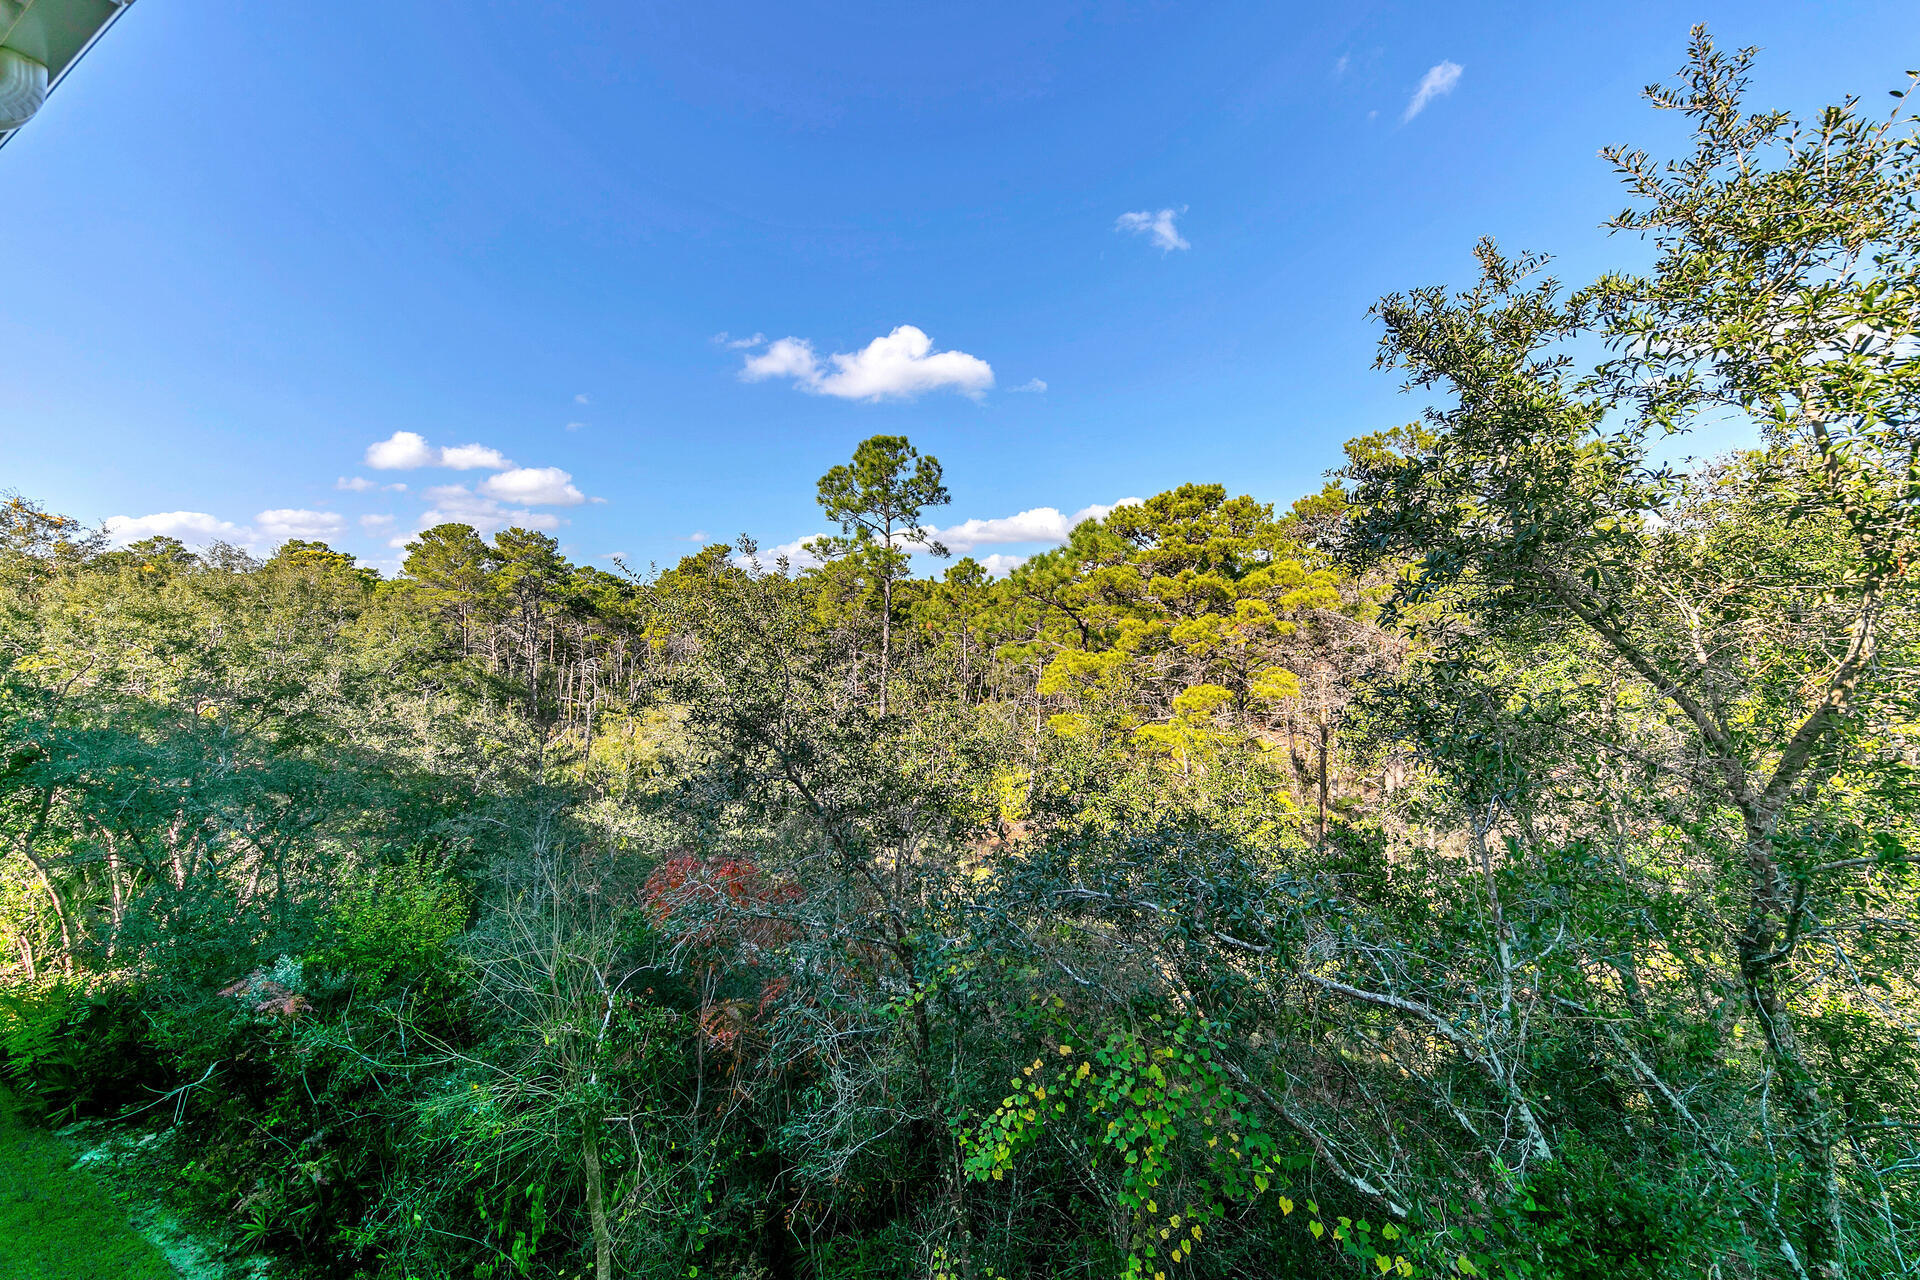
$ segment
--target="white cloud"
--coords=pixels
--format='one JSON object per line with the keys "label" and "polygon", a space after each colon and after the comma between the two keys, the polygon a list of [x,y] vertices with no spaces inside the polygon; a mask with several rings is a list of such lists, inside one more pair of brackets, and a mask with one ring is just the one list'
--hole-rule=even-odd
{"label": "white cloud", "polygon": [[197,545],[218,541],[240,541],[247,537],[248,531],[206,513],[198,512],[176,511],[136,517],[120,515],[109,517],[104,524],[115,544],[124,545],[150,537],[167,536]]}
{"label": "white cloud", "polygon": [[[493,448],[475,443],[442,448],[433,447],[418,432],[398,431],[387,439],[368,446],[365,453],[365,463],[376,470],[407,470],[428,467],[442,467],[458,470],[504,470],[514,466],[512,461]],[[360,491],[360,484],[343,482],[340,487]]]}
{"label": "white cloud", "polygon": [[498,450],[475,443],[444,448],[440,452],[439,465],[454,470],[501,470],[513,467],[513,462],[502,455]]}
{"label": "white cloud", "polygon": [[708,535],[706,531],[702,530],[697,530],[694,532],[685,536],[684,540],[698,544],[705,544],[708,540]]}
{"label": "white cloud", "polygon": [[577,393],[574,397],[574,402],[581,405],[585,405],[591,403],[591,397],[587,392]]}
{"label": "white cloud", "polygon": [[995,553],[985,557],[979,562],[991,577],[1001,577],[1031,558],[1029,556]]}
{"label": "white cloud", "polygon": [[427,488],[422,496],[436,508],[426,514],[444,518],[428,522],[423,515],[423,528],[449,519],[462,520],[469,514],[482,516],[496,512],[499,504],[488,498],[479,495],[462,485],[444,485]]}
{"label": "white cloud", "polygon": [[383,485],[360,476],[348,477],[337,478],[334,488],[341,491],[360,493],[377,491],[396,492],[404,492],[407,488],[406,483],[391,483]]}
{"label": "white cloud", "polygon": [[[443,523],[465,523],[484,535],[512,526],[548,531],[556,530],[567,522],[552,513],[506,507],[492,497],[473,492],[460,484],[430,487],[423,496],[433,505],[420,516],[418,528],[423,530]],[[394,547],[404,547],[411,539],[411,535],[401,535],[389,543]]]}
{"label": "white cloud", "polygon": [[[933,530],[933,537],[957,555],[965,555],[982,546],[1024,544],[1055,546],[1067,542],[1073,529],[1086,520],[1101,519],[1120,506],[1139,504],[1140,499],[1128,496],[1110,504],[1092,504],[1067,515],[1052,507],[1034,508],[1008,517],[969,520],[946,529]],[[805,545],[825,534],[813,534],[771,547],[762,547],[757,554],[761,566],[771,568],[780,556],[787,556],[791,568],[798,570],[819,566],[820,560],[805,550]],[[1028,555],[993,553],[979,559],[989,573],[998,577],[1028,559]],[[704,532],[689,536],[691,541],[705,541]]]}
{"label": "white cloud", "polygon": [[824,365],[807,340],[787,336],[773,343],[762,354],[746,356],[739,376],[747,382],[790,377],[802,391],[845,399],[875,401],[890,398],[909,398],[925,392],[951,390],[976,399],[994,385],[994,373],[987,362],[967,353],[954,350],[934,352],[929,335],[913,325],[901,325],[854,353],[830,353]]}
{"label": "white cloud", "polygon": [[412,469],[437,464],[439,451],[429,446],[423,436],[413,432],[397,431],[390,438],[368,446],[365,453],[365,463],[374,469],[385,470]]}
{"label": "white cloud", "polygon": [[1038,378],[1031,378],[1026,382],[1008,389],[1012,393],[1029,393],[1044,394],[1048,389],[1048,384],[1045,380]]}
{"label": "white cloud", "polygon": [[779,377],[794,377],[803,381],[819,379],[818,362],[810,342],[792,336],[775,341],[766,352],[745,359],[740,376],[745,381],[758,381]]}
{"label": "white cloud", "polygon": [[570,432],[577,431],[587,425],[583,422],[575,421],[571,421],[565,424],[565,429]]}
{"label": "white cloud", "polygon": [[577,505],[587,500],[586,496],[572,484],[572,475],[557,467],[510,469],[489,477],[480,486],[480,491],[489,497],[509,502],[533,505]]}
{"label": "white cloud", "polygon": [[1116,221],[1115,230],[1147,235],[1164,252],[1190,249],[1190,243],[1179,234],[1175,224],[1176,218],[1186,211],[1184,207],[1179,210],[1165,208],[1158,211],[1143,211],[1122,213]]}
{"label": "white cloud", "polygon": [[339,535],[348,527],[345,518],[337,513],[288,508],[260,511],[250,526],[241,526],[203,512],[176,511],[136,517],[112,516],[104,523],[113,542],[122,546],[152,536],[169,536],[199,547],[219,540],[258,550],[275,546],[291,538],[321,540]]}
{"label": "white cloud", "polygon": [[1068,542],[1072,529],[1088,519],[1101,519],[1119,506],[1137,504],[1139,498],[1127,497],[1110,504],[1092,504],[1068,515],[1052,507],[1035,508],[1007,517],[969,520],[949,528],[936,531],[934,537],[957,554],[966,554],[978,546],[1032,543],[1059,545]]}
{"label": "white cloud", "polygon": [[362,527],[370,531],[378,530],[390,526],[394,523],[395,517],[390,514],[367,514],[360,517],[359,522]]}
{"label": "white cloud", "polygon": [[713,337],[712,341],[717,345],[734,350],[744,350],[764,344],[766,340],[764,333],[756,332],[749,337],[735,338],[726,331],[722,331]]}
{"label": "white cloud", "polygon": [[1344,53],[1336,59],[1333,69],[1333,75],[1337,77],[1344,75],[1350,65],[1350,56]]}
{"label": "white cloud", "polygon": [[[770,570],[777,567],[777,562],[783,557],[787,559],[789,570],[796,571],[817,567],[824,562],[805,549],[807,544],[828,535],[819,533],[804,536],[776,546],[759,548],[754,558],[761,568]],[[749,562],[746,556],[736,553],[732,558],[732,562],[744,566]]]}
{"label": "white cloud", "polygon": [[1410,121],[1424,110],[1433,99],[1450,93],[1457,84],[1463,72],[1463,67],[1459,64],[1444,60],[1428,70],[1417,87],[1403,114],[1403,123]]}
{"label": "white cloud", "polygon": [[295,509],[272,509],[257,513],[254,525],[259,538],[275,544],[291,539],[322,539],[337,535],[346,528],[345,519],[337,513]]}
{"label": "white cloud", "polygon": [[770,548],[762,548],[759,553],[760,564],[771,568],[782,556],[788,560],[790,568],[796,570],[820,566],[822,561],[805,548],[807,544],[828,535],[816,533]]}

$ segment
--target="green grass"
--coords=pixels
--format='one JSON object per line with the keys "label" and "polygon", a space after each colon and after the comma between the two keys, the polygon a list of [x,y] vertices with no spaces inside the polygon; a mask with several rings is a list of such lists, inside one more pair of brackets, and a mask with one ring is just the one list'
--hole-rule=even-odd
{"label": "green grass", "polygon": [[15,1121],[5,1095],[0,1093],[0,1280],[176,1280],[176,1274],[153,1248],[129,1226],[127,1213],[93,1177],[71,1168],[72,1152],[58,1138]]}

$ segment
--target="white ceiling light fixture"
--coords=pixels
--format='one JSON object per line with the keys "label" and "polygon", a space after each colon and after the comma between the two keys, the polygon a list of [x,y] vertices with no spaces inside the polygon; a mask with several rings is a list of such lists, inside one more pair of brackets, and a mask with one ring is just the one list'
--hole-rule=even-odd
{"label": "white ceiling light fixture", "polygon": [[15,130],[35,114],[44,100],[48,89],[47,68],[42,64],[12,49],[0,47],[0,130]]}
{"label": "white ceiling light fixture", "polygon": [[130,5],[133,0],[0,0],[0,147],[38,112],[48,95],[94,43]]}

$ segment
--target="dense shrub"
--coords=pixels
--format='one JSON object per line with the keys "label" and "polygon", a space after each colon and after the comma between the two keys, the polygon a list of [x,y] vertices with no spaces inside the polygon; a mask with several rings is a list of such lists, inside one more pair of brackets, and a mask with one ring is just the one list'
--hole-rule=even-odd
{"label": "dense shrub", "polygon": [[0,988],[0,1071],[21,1103],[54,1118],[97,1115],[133,1099],[139,1084],[160,1076],[157,1052],[143,1032],[137,987],[113,980],[52,978]]}

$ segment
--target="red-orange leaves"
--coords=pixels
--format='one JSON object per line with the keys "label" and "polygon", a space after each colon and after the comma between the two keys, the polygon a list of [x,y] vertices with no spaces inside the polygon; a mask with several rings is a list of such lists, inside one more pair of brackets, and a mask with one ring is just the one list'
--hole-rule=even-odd
{"label": "red-orange leaves", "polygon": [[776,909],[799,899],[798,887],[770,879],[751,861],[735,857],[702,858],[688,853],[669,858],[653,871],[642,888],[642,898],[659,926],[685,943],[703,946],[746,946],[761,948],[776,945],[792,933],[792,926]]}

